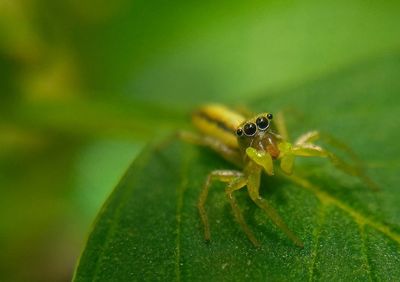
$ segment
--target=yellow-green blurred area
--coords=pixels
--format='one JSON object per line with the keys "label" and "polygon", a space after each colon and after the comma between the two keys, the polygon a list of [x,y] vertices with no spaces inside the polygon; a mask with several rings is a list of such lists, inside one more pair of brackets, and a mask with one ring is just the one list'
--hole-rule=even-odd
{"label": "yellow-green blurred area", "polygon": [[136,155],[147,142],[180,128],[188,126],[188,112],[198,104],[213,101],[243,106],[248,100],[280,91],[332,73],[346,67],[400,51],[400,11],[398,1],[341,0],[337,1],[133,1],[126,0],[104,1],[77,1],[0,0],[0,281],[67,281],[71,279],[74,267],[96,214],[105,199]]}

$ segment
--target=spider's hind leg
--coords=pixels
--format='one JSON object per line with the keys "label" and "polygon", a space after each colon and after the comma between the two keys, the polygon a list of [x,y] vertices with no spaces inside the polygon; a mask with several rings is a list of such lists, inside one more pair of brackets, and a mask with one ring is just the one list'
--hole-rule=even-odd
{"label": "spider's hind leg", "polygon": [[226,160],[234,164],[239,167],[243,164],[239,152],[235,149],[230,147],[218,139],[208,136],[198,135],[200,134],[184,131],[180,131],[177,136],[181,139],[188,143],[197,145],[207,147],[218,153],[220,155]]}

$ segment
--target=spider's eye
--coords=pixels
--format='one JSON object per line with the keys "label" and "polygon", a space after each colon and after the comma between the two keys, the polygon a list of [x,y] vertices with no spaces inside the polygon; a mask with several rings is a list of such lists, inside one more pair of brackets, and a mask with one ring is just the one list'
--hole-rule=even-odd
{"label": "spider's eye", "polygon": [[243,135],[243,130],[240,128],[238,128],[236,132],[237,136],[239,136],[239,137]]}
{"label": "spider's eye", "polygon": [[249,123],[245,124],[244,128],[244,132],[247,136],[251,136],[255,135],[257,128],[255,124],[253,123]]}
{"label": "spider's eye", "polygon": [[269,113],[267,116],[267,117],[269,120],[273,119],[273,114]]}
{"label": "spider's eye", "polygon": [[269,126],[269,122],[267,118],[265,117],[259,117],[258,119],[257,117],[256,123],[258,127],[260,130],[264,130],[268,128]]}

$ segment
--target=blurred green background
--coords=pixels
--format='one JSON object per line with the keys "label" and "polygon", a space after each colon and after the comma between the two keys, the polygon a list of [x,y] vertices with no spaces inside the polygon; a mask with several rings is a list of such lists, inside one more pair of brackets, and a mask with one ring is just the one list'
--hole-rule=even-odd
{"label": "blurred green background", "polygon": [[74,267],[96,213],[129,164],[146,143],[178,128],[188,126],[188,112],[199,103],[214,101],[243,106],[249,100],[299,85],[356,64],[400,51],[400,11],[398,1],[293,1],[152,1],[77,1],[0,0],[0,249],[0,281],[67,281],[71,279]]}

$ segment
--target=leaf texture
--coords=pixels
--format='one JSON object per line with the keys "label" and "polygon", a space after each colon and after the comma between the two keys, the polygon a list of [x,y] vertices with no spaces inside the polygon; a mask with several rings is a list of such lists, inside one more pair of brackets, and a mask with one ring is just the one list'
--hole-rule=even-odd
{"label": "leaf texture", "polygon": [[337,171],[334,166],[322,160],[298,160],[292,177],[264,176],[261,192],[279,212],[290,227],[305,243],[304,250],[294,246],[251,201],[244,188],[237,192],[238,201],[246,219],[262,245],[261,249],[254,248],[234,220],[221,183],[214,183],[207,204],[211,230],[211,242],[205,244],[196,205],[199,194],[207,173],[214,169],[223,169],[232,167],[207,149],[176,141],[151,145],[136,159],[105,204],[97,218],[75,274],[75,281],[263,281],[267,280],[280,281],[302,280],[317,281],[387,281],[400,280],[400,201],[399,184],[400,148],[397,141],[400,137],[398,117],[400,110],[400,56],[393,54],[360,64],[279,93],[261,93],[259,97],[248,103],[252,110],[276,112],[282,109],[286,115],[290,135],[293,139],[306,130],[317,129],[333,134],[354,149],[365,163],[368,173],[380,187],[380,191],[372,192],[361,181]]}

